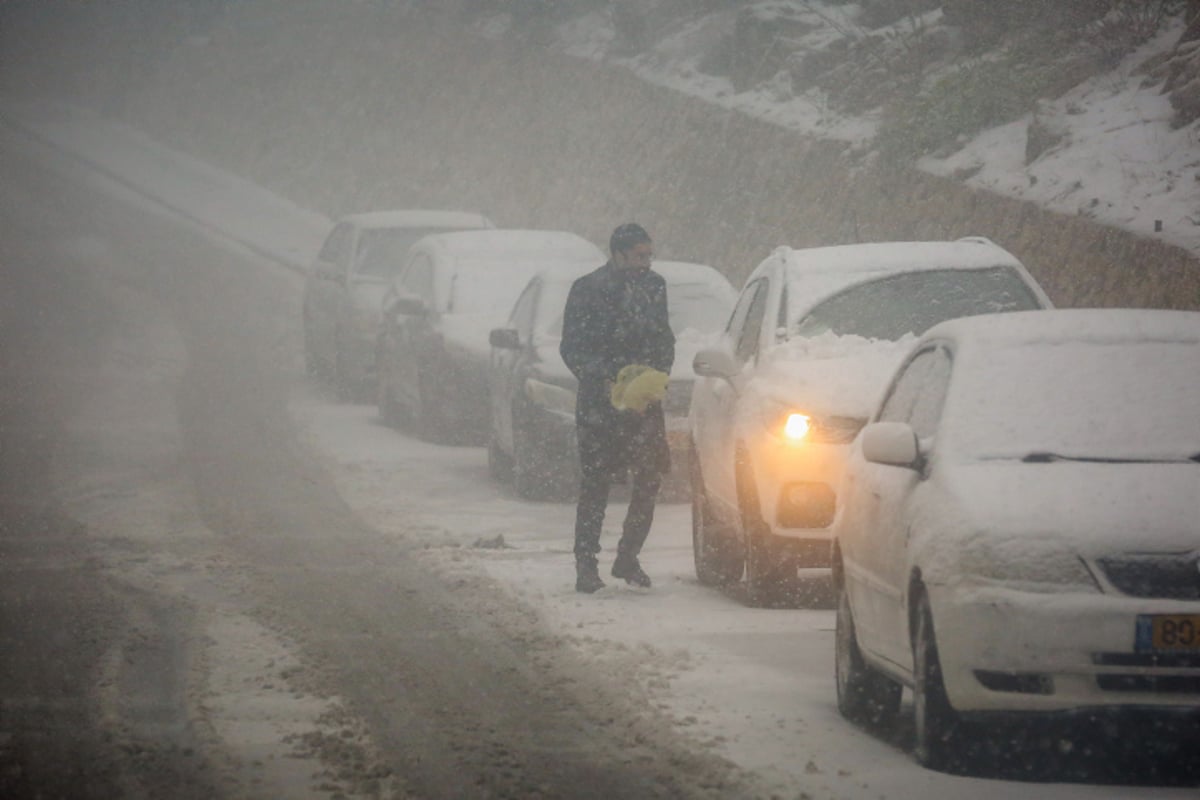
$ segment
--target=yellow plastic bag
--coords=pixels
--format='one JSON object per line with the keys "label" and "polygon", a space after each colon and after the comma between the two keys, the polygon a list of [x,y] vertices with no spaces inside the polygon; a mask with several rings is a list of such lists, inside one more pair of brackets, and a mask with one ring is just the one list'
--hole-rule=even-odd
{"label": "yellow plastic bag", "polygon": [[642,413],[653,403],[661,401],[665,395],[669,379],[668,374],[648,366],[635,364],[626,366],[620,370],[611,392],[611,402],[617,410],[630,410]]}

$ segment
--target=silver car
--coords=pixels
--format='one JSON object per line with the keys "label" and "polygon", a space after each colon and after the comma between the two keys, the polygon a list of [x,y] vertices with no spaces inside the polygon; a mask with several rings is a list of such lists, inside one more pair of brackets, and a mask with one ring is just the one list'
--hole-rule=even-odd
{"label": "silver car", "polygon": [[489,219],[476,213],[434,210],[394,210],[347,215],[336,222],[315,259],[306,282],[303,301],[304,362],[309,373],[331,379],[341,400],[360,401],[372,398],[376,370],[374,356],[381,318],[381,300],[391,280],[405,264],[409,247],[426,234],[495,227]]}

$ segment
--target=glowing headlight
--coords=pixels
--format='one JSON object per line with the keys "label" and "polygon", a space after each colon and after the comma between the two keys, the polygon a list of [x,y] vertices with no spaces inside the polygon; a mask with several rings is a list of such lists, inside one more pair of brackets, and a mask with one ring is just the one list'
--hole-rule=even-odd
{"label": "glowing headlight", "polygon": [[791,440],[798,441],[804,439],[808,434],[811,429],[811,421],[810,417],[804,414],[794,412],[787,415],[783,428],[784,436]]}
{"label": "glowing headlight", "polygon": [[787,442],[794,444],[808,443],[843,444],[851,442],[865,423],[865,419],[846,416],[817,416],[799,408],[795,404],[768,399],[762,402],[762,421],[771,434]]}
{"label": "glowing headlight", "polygon": [[792,405],[775,401],[765,401],[763,405],[763,422],[772,434],[793,443],[799,443],[805,441],[813,430],[814,420],[811,416],[797,409]]}

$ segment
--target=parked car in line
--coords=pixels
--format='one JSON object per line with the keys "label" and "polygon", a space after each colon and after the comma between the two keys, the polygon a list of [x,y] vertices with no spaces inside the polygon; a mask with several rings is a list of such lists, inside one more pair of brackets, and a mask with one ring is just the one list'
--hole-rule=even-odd
{"label": "parked car in line", "polygon": [[[488,449],[490,470],[495,479],[512,482],[516,495],[529,499],[570,499],[578,489],[579,471],[574,419],[577,381],[558,355],[566,297],[574,280],[600,265],[586,267],[564,266],[542,271],[531,280],[514,306],[505,327],[490,332],[491,354],[489,377],[491,421]],[[666,280],[670,323],[676,338],[676,357],[664,403],[668,442],[672,449],[673,470],[665,478],[660,496],[669,501],[687,495],[687,415],[694,378],[691,363],[697,348],[713,340],[727,320],[737,293],[727,279],[709,265],[675,261],[655,261],[653,268]]]}
{"label": "parked car in line", "polygon": [[572,232],[540,230],[499,229],[429,235],[412,246],[406,267],[392,283],[383,300],[383,324],[376,348],[379,367],[378,403],[382,420],[395,427],[409,421],[419,435],[433,441],[485,444],[490,420],[488,393],[489,330],[503,324],[522,290],[534,274],[551,267],[594,268],[606,260],[601,249]]}
{"label": "parked car in line", "polygon": [[720,344],[697,353],[694,368],[698,377],[691,403],[693,539],[696,574],[702,583],[716,585],[738,582],[745,573],[748,601],[766,606],[796,599],[798,568],[827,568],[830,563],[830,527],[840,506],[836,489],[851,441],[865,422],[888,377],[918,335],[942,320],[984,313],[1049,308],[1052,303],[1016,257],[986,239],[972,238],[950,242],[893,242],[802,249],[779,248],[750,274]]}
{"label": "parked car in line", "polygon": [[428,233],[495,227],[487,217],[469,212],[432,210],[399,210],[369,212],[345,216],[335,223],[313,263],[306,282],[303,299],[304,360],[309,373],[330,378],[341,400],[360,400],[372,397],[375,372],[374,354],[379,331],[381,301],[390,281],[404,265],[409,247]]}
{"label": "parked car in line", "polygon": [[932,768],[947,767],[984,729],[971,724],[985,715],[1133,709],[1181,713],[1200,723],[1200,312],[1090,309],[984,316],[942,324],[926,332],[901,366],[853,448],[844,477],[844,509],[836,525],[833,568],[838,593],[836,669],[839,710],[850,719],[886,721],[896,714],[903,685],[913,688],[916,758]]}

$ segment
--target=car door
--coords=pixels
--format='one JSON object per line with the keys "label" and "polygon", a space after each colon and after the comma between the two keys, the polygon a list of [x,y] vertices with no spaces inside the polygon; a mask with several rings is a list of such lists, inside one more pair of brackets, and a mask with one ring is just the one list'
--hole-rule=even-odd
{"label": "car door", "polygon": [[430,322],[429,317],[436,314],[435,269],[434,259],[427,253],[417,252],[413,256],[395,285],[398,291],[417,297],[423,302],[426,313],[418,315],[408,315],[391,308],[387,313],[384,349],[386,356],[389,383],[398,402],[404,407],[415,413],[421,409],[420,383],[421,341],[426,335]]}
{"label": "car door", "polygon": [[308,345],[320,361],[328,366],[334,364],[337,326],[344,301],[346,275],[350,262],[354,228],[347,222],[336,224],[326,239],[314,263],[307,285],[305,300],[305,330]]}
{"label": "car door", "polygon": [[[727,523],[735,523],[738,519],[736,471],[737,420],[742,397],[731,381],[710,377],[699,379],[693,401],[697,406],[693,434],[698,451],[701,455],[701,466],[711,509]],[[760,344],[771,280],[765,276],[756,279],[745,287],[731,316],[724,339],[741,371],[736,380],[742,386],[752,375]]]}
{"label": "car door", "polygon": [[540,278],[534,278],[526,287],[516,302],[505,327],[516,331],[520,349],[492,348],[490,367],[490,401],[493,431],[498,443],[505,452],[513,453],[513,409],[536,356],[533,339],[535,311],[542,284]]}
{"label": "car door", "polygon": [[[873,651],[907,671],[912,667],[907,614],[907,587],[910,579],[908,549],[914,505],[919,503],[931,466],[928,462],[921,470],[877,464],[866,464],[859,477],[865,483],[853,493],[860,503],[862,545],[855,554],[856,578],[862,581],[860,596],[868,600],[864,622]],[[936,343],[916,353],[897,377],[880,410],[878,420],[904,422],[911,426],[918,439],[920,451],[928,455],[932,450],[951,371],[949,351]]]}

